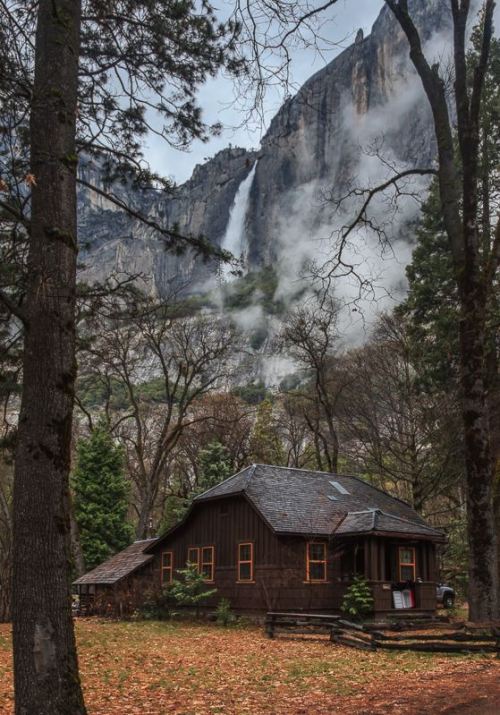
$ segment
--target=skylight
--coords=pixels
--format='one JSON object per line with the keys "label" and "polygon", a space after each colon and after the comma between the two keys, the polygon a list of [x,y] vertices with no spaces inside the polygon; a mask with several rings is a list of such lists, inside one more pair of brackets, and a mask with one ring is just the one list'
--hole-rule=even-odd
{"label": "skylight", "polygon": [[329,482],[340,494],[347,495],[350,493],[338,482],[336,481],[331,481]]}

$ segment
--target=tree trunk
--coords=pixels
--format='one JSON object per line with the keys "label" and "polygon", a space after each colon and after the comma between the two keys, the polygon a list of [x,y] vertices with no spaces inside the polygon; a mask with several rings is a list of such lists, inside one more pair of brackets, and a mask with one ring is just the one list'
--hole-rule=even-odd
{"label": "tree trunk", "polygon": [[80,685],[71,608],[70,571],[69,468],[75,374],[75,298],[77,239],[76,216],[76,153],[75,144],[80,23],[81,6],[79,0],[39,0],[36,37],[35,74],[30,123],[32,196],[28,264],[29,283],[25,303],[26,320],[23,365],[23,389],[19,423],[14,486],[14,545],[13,618],[15,705],[15,715],[82,715],[86,713]]}
{"label": "tree trunk", "polygon": [[74,505],[71,500],[70,507],[70,528],[71,550],[76,577],[82,576],[86,571],[85,561],[81,544],[79,529],[74,512]]}
{"label": "tree trunk", "polygon": [[154,498],[149,491],[144,494],[141,497],[138,522],[136,529],[136,538],[139,540],[150,538],[152,535],[152,517],[154,509]]}
{"label": "tree trunk", "polygon": [[468,519],[468,538],[470,551],[469,566],[469,617],[471,621],[486,621],[496,618],[498,603],[498,586],[496,533],[493,506],[493,465],[488,413],[485,366],[485,338],[483,286],[469,284],[474,282],[470,264],[466,270],[461,292],[462,314],[460,325],[461,379],[463,408],[464,438]]}

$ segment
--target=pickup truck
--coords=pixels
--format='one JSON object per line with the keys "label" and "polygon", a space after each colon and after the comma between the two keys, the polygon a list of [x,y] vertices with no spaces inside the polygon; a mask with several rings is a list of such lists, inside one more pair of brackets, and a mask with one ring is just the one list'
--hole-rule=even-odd
{"label": "pickup truck", "polygon": [[447,585],[443,584],[438,584],[436,588],[436,594],[438,605],[441,605],[443,608],[448,609],[453,607],[455,599],[455,593],[453,588]]}

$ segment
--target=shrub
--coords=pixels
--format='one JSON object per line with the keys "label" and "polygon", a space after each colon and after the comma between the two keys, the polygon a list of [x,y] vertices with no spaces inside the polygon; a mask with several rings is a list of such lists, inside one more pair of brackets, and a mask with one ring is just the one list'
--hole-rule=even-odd
{"label": "shrub", "polygon": [[172,610],[174,603],[169,587],[165,588],[149,591],[138,610],[139,617],[148,620],[167,620],[173,615]]}
{"label": "shrub", "polygon": [[208,589],[202,574],[198,572],[196,564],[188,564],[187,568],[178,570],[182,580],[174,580],[168,590],[168,594],[178,606],[192,606],[196,608],[196,616],[199,617],[199,607],[202,602],[217,592],[216,588]]}
{"label": "shrub", "polygon": [[347,590],[344,596],[341,607],[342,612],[354,619],[362,619],[370,614],[373,610],[374,602],[370,587],[366,581],[362,576],[355,576],[353,582]]}
{"label": "shrub", "polygon": [[229,599],[224,598],[219,601],[216,611],[216,620],[217,624],[226,627],[231,624],[235,622],[236,618],[231,609],[231,605]]}

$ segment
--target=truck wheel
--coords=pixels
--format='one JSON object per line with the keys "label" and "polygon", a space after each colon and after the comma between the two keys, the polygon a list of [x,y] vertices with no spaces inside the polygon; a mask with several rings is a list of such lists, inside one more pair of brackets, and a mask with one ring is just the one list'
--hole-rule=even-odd
{"label": "truck wheel", "polygon": [[453,607],[454,603],[454,599],[453,595],[449,594],[445,594],[443,597],[443,607],[446,609],[450,609]]}

